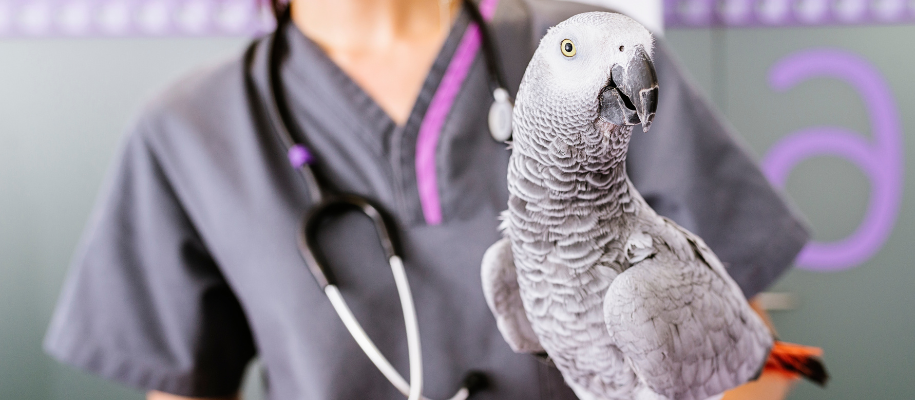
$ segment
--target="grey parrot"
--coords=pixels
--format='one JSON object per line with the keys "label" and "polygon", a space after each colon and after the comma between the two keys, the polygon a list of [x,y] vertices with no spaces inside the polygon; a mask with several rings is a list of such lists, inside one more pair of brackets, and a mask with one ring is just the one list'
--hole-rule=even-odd
{"label": "grey parrot", "polygon": [[657,213],[646,203],[627,177],[625,162],[631,133],[638,123],[647,133],[655,112],[659,90],[651,57],[654,42],[648,30],[622,14],[596,12],[577,15],[550,29],[541,42],[523,77],[513,112],[513,135],[508,173],[509,202],[501,227],[504,238],[487,250],[482,262],[482,282],[486,300],[507,343],[517,352],[546,353],[580,399],[704,400],[756,378],[763,368],[773,344],[772,334],[752,309],[717,257],[700,238]]}

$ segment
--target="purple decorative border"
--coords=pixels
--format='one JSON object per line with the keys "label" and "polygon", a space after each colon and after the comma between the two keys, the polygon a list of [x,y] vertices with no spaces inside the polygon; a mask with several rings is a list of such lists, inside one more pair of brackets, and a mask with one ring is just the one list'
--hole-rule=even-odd
{"label": "purple decorative border", "polygon": [[[0,0],[0,37],[45,36],[169,36],[254,35],[271,30],[274,22],[265,0]],[[915,19],[915,0],[664,0],[665,25],[669,27],[761,27],[914,23]]]}
{"label": "purple decorative border", "polygon": [[815,26],[822,25],[898,24],[915,22],[915,1],[909,0],[664,0],[665,26],[670,27],[706,27],[715,26],[738,27]]}
{"label": "purple decorative border", "polygon": [[73,36],[80,37],[103,36],[200,36],[212,35],[250,35],[271,30],[274,25],[272,14],[267,7],[267,2],[262,0],[0,0],[0,37],[42,36]]}

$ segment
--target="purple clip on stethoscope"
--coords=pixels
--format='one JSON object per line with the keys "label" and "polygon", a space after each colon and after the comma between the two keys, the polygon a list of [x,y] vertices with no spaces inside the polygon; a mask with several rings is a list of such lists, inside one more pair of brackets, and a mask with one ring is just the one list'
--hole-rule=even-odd
{"label": "purple clip on stethoscope", "polygon": [[[278,70],[283,42],[283,28],[291,21],[288,8],[278,16],[276,29],[271,38],[268,72],[269,92],[260,102],[260,111],[286,147],[289,161],[300,173],[306,184],[314,206],[305,214],[299,234],[298,243],[303,258],[318,284],[322,288],[347,329],[368,357],[391,383],[410,400],[429,400],[422,396],[422,361],[419,331],[414,303],[401,256],[393,223],[383,210],[369,199],[351,194],[326,193],[313,169],[315,160],[302,140],[296,140],[292,132],[303,138],[301,129],[292,119],[283,97],[279,95],[283,87]],[[410,381],[405,380],[373,343],[354,316],[340,293],[333,275],[325,264],[316,239],[323,221],[330,217],[353,211],[361,212],[372,220],[394,276],[405,320],[409,357]],[[479,29],[477,42],[470,43],[482,48],[493,91],[494,101],[490,108],[488,123],[494,139],[503,143],[511,137],[512,104],[505,81],[497,63],[494,45],[481,10],[470,0],[463,0],[463,6]],[[464,377],[461,388],[449,400],[463,400],[489,385],[483,372],[470,371]],[[466,73],[476,51],[459,51],[451,63],[463,66],[458,73]],[[252,98],[258,93],[248,73],[247,88]],[[494,10],[496,0],[482,0],[488,12]],[[253,44],[245,55],[249,65],[253,58],[254,48]],[[457,86],[463,79],[463,75],[458,81]]]}

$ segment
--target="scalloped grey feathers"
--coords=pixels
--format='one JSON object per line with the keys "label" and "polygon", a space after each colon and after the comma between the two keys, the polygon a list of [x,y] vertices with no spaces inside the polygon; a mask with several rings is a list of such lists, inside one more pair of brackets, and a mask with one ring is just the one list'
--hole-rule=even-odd
{"label": "scalloped grey feathers", "polygon": [[[754,378],[762,368],[773,342],[770,334],[719,261],[701,239],[652,211],[626,176],[625,159],[633,125],[612,115],[638,116],[649,121],[655,111],[630,100],[651,98],[644,70],[638,79],[627,79],[638,72],[626,69],[640,56],[644,65],[652,49],[652,37],[640,24],[620,14],[588,13],[577,15],[551,29],[542,40],[522,80],[514,110],[513,150],[508,170],[509,202],[502,223],[505,238],[492,246],[484,256],[481,275],[485,297],[508,344],[517,352],[546,352],[581,399],[705,400]],[[575,44],[575,56],[569,57],[559,49],[565,38]],[[601,97],[621,100],[602,103]],[[607,108],[636,106],[622,111]],[[639,81],[642,87],[633,89],[631,83]]]}

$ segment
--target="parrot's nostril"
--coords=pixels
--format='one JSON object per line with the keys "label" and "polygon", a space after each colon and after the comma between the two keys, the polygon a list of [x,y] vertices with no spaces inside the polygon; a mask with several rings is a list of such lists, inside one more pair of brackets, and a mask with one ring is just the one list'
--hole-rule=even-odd
{"label": "parrot's nostril", "polygon": [[624,50],[624,46],[620,46],[619,49],[620,52],[623,52]]}

